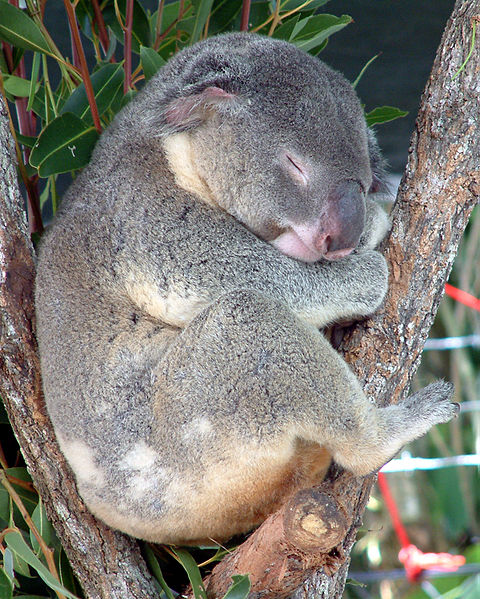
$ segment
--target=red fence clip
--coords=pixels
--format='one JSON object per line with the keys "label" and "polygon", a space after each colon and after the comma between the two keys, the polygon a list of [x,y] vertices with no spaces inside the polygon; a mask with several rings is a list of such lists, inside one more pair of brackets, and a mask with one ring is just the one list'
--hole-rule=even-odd
{"label": "red fence clip", "polygon": [[411,544],[401,549],[398,555],[399,560],[405,567],[407,577],[410,582],[414,582],[418,580],[423,570],[431,569],[445,571],[455,571],[465,563],[465,557],[461,555],[454,555],[447,553],[424,553],[414,545]]}
{"label": "red fence clip", "polygon": [[466,292],[455,287],[448,283],[445,283],[445,293],[453,299],[475,310],[480,311],[480,300],[474,296]]}
{"label": "red fence clip", "polygon": [[465,563],[465,557],[461,555],[454,555],[447,553],[424,553],[414,545],[410,543],[407,532],[400,517],[398,509],[384,474],[379,472],[378,477],[378,484],[391,518],[396,535],[402,547],[398,555],[399,561],[404,565],[407,578],[410,582],[416,582],[424,570],[431,569],[446,571],[455,571]]}

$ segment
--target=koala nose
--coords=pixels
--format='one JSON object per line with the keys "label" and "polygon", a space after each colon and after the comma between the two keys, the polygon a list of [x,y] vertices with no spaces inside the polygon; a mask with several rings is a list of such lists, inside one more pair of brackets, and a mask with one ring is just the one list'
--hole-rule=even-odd
{"label": "koala nose", "polygon": [[322,228],[322,234],[317,239],[317,248],[323,252],[326,259],[333,259],[341,257],[351,252],[357,246],[365,224],[365,206],[364,195],[359,184],[354,181],[347,180],[338,184],[329,194],[327,215]]}

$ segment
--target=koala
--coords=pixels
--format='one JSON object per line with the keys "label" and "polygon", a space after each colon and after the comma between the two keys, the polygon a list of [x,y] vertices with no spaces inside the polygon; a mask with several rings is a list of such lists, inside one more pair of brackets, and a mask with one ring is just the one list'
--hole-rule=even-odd
{"label": "koala", "polygon": [[405,444],[426,432],[433,424],[448,421],[456,411],[449,384],[438,382],[395,406],[378,407],[365,396],[357,379],[321,333],[326,325],[369,316],[380,306],[387,290],[387,266],[376,248],[388,229],[388,218],[374,199],[383,186],[383,162],[373,135],[367,129],[360,102],[345,77],[288,43],[252,34],[234,33],[208,39],[176,54],[119,114],[99,139],[90,163],[72,184],[39,250],[36,302],[40,356],[46,404],[61,448],[75,474],[79,492],[93,514],[112,527],[152,542],[182,544],[224,540],[253,528],[296,491],[320,482],[332,460],[360,477],[378,469]]}

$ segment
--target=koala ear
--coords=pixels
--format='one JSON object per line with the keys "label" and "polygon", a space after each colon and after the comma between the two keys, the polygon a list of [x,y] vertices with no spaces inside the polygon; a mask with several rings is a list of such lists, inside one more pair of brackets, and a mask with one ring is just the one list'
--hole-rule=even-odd
{"label": "koala ear", "polygon": [[165,122],[169,128],[173,129],[177,132],[183,131],[194,128],[204,121],[212,110],[217,110],[222,111],[226,109],[230,109],[236,100],[236,94],[229,92],[217,85],[204,84],[203,89],[199,90],[199,86],[195,86],[195,88],[190,94],[175,99],[169,102],[164,113]]}
{"label": "koala ear", "polygon": [[390,189],[387,180],[386,161],[382,155],[373,129],[367,128],[368,140],[368,145],[372,175],[372,184],[369,193],[383,193],[390,194]]}

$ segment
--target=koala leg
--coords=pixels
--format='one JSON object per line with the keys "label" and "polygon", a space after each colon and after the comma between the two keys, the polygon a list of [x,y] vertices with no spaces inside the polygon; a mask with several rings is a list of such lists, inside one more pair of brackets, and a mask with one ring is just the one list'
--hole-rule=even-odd
{"label": "koala leg", "polygon": [[156,393],[152,445],[166,456],[165,470],[177,472],[178,477],[165,491],[166,503],[171,505],[172,537],[184,539],[203,538],[207,535],[219,539],[252,527],[278,506],[285,497],[299,489],[317,482],[330,455],[346,468],[358,474],[365,474],[379,467],[394,455],[402,445],[426,432],[433,424],[450,419],[456,408],[449,402],[450,388],[440,382],[397,406],[378,408],[368,401],[346,364],[316,329],[300,320],[280,302],[255,292],[239,291],[221,297],[195,318],[173,343],[154,374]]}

